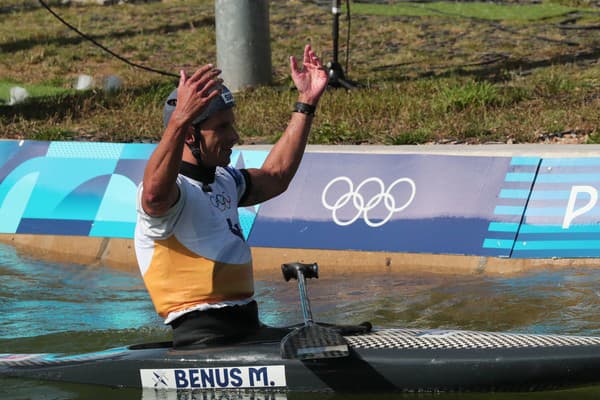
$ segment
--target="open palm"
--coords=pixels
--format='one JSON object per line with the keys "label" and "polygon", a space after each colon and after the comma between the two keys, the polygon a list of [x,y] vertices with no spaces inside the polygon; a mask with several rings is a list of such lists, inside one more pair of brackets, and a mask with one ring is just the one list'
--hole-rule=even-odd
{"label": "open palm", "polygon": [[304,49],[303,64],[301,70],[294,56],[290,56],[290,62],[292,78],[299,93],[299,97],[300,101],[310,104],[315,105],[318,101],[327,86],[328,79],[328,75],[323,66],[321,61],[312,50],[310,45],[307,44]]}

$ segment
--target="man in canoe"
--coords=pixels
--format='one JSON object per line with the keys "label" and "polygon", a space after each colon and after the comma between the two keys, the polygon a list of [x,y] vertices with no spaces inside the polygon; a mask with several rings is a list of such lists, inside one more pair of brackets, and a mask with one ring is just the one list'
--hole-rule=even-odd
{"label": "man in canoe", "polygon": [[135,250],[144,281],[157,311],[173,329],[174,346],[237,340],[256,333],[261,327],[256,303],[253,299],[253,277],[251,253],[240,226],[237,208],[259,204],[285,191],[297,170],[303,155],[317,104],[327,85],[327,72],[311,47],[306,45],[301,67],[294,57],[290,57],[291,75],[298,92],[298,100],[295,104],[287,128],[270,152],[260,169],[237,169],[229,166],[233,146],[240,140],[234,126],[234,98],[219,77],[220,71],[209,64],[204,66],[189,77],[181,70],[178,88],[167,98],[163,113],[165,132],[148,161],[138,193],[137,209],[138,215],[135,236]]}

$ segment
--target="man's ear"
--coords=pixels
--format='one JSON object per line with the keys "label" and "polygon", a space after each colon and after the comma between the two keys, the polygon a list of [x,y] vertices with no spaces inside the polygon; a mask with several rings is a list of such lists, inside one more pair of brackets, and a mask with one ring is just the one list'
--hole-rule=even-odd
{"label": "man's ear", "polygon": [[189,126],[191,127],[188,127],[188,131],[186,133],[185,142],[188,144],[192,144],[195,142],[195,138],[194,135],[195,131],[193,126]]}

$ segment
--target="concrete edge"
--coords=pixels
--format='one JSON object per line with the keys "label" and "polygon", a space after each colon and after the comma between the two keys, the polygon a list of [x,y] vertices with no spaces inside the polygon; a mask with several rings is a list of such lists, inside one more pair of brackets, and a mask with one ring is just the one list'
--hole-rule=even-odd
{"label": "concrete edge", "polygon": [[129,239],[86,237],[80,236],[72,236],[17,234],[0,234],[0,242],[13,246],[21,256],[53,262],[106,266],[125,271],[133,272],[138,270],[134,249],[133,240]]}
{"label": "concrete edge", "polygon": [[[399,145],[395,146],[379,145],[307,145],[306,152],[325,153],[380,154],[404,154],[474,156],[518,157],[523,156],[549,158],[563,157],[567,158],[580,157],[600,157],[600,145],[594,144],[484,144],[477,145],[456,144],[429,144],[425,145]],[[234,148],[241,151],[269,151],[273,145],[242,145]]]}
{"label": "concrete edge", "polygon": [[[398,273],[414,275],[420,274],[503,276],[516,276],[538,271],[565,268],[588,268],[600,266],[600,259],[594,258],[568,259],[520,259],[459,255],[354,251],[346,250],[294,249],[284,248],[260,248],[254,247],[252,251],[255,275],[259,277],[273,277],[279,280],[281,272],[280,268],[281,264],[294,261],[318,263],[321,271],[321,276],[366,273],[375,274]],[[0,234],[0,242],[11,245],[23,256],[51,262],[70,263],[109,267],[137,274],[138,268],[132,239],[97,238],[77,236],[23,235]]]}

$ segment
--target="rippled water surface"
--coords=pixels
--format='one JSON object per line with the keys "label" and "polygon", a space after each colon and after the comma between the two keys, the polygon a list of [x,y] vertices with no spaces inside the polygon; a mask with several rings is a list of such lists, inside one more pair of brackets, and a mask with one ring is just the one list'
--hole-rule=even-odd
{"label": "rippled water surface", "polygon": [[[368,321],[379,327],[441,328],[537,333],[570,334],[600,336],[600,269],[577,269],[541,271],[517,277],[460,276],[384,274],[337,275],[330,276],[322,269],[320,279],[310,281],[308,285],[313,313],[317,320],[335,323],[357,323]],[[141,280],[137,274],[96,266],[53,263],[31,259],[19,254],[10,246],[0,245],[0,308],[3,322],[0,326],[0,353],[24,353],[55,352],[80,353],[135,343],[168,340],[170,333],[154,310]],[[0,379],[0,399],[155,399],[157,395],[136,390],[121,389],[9,379]],[[275,274],[272,279],[256,281],[256,297],[259,302],[262,321],[272,325],[290,325],[301,321],[296,283],[286,283]],[[418,399],[424,398],[490,400],[525,399],[600,399],[600,386],[573,390],[537,393],[483,394],[409,394],[375,397],[379,399],[405,398]],[[276,396],[253,396],[257,399],[371,399],[375,396],[340,396],[317,394],[281,394]],[[227,399],[240,398],[236,395],[198,396],[187,395],[163,398],[185,400],[210,398]]]}

